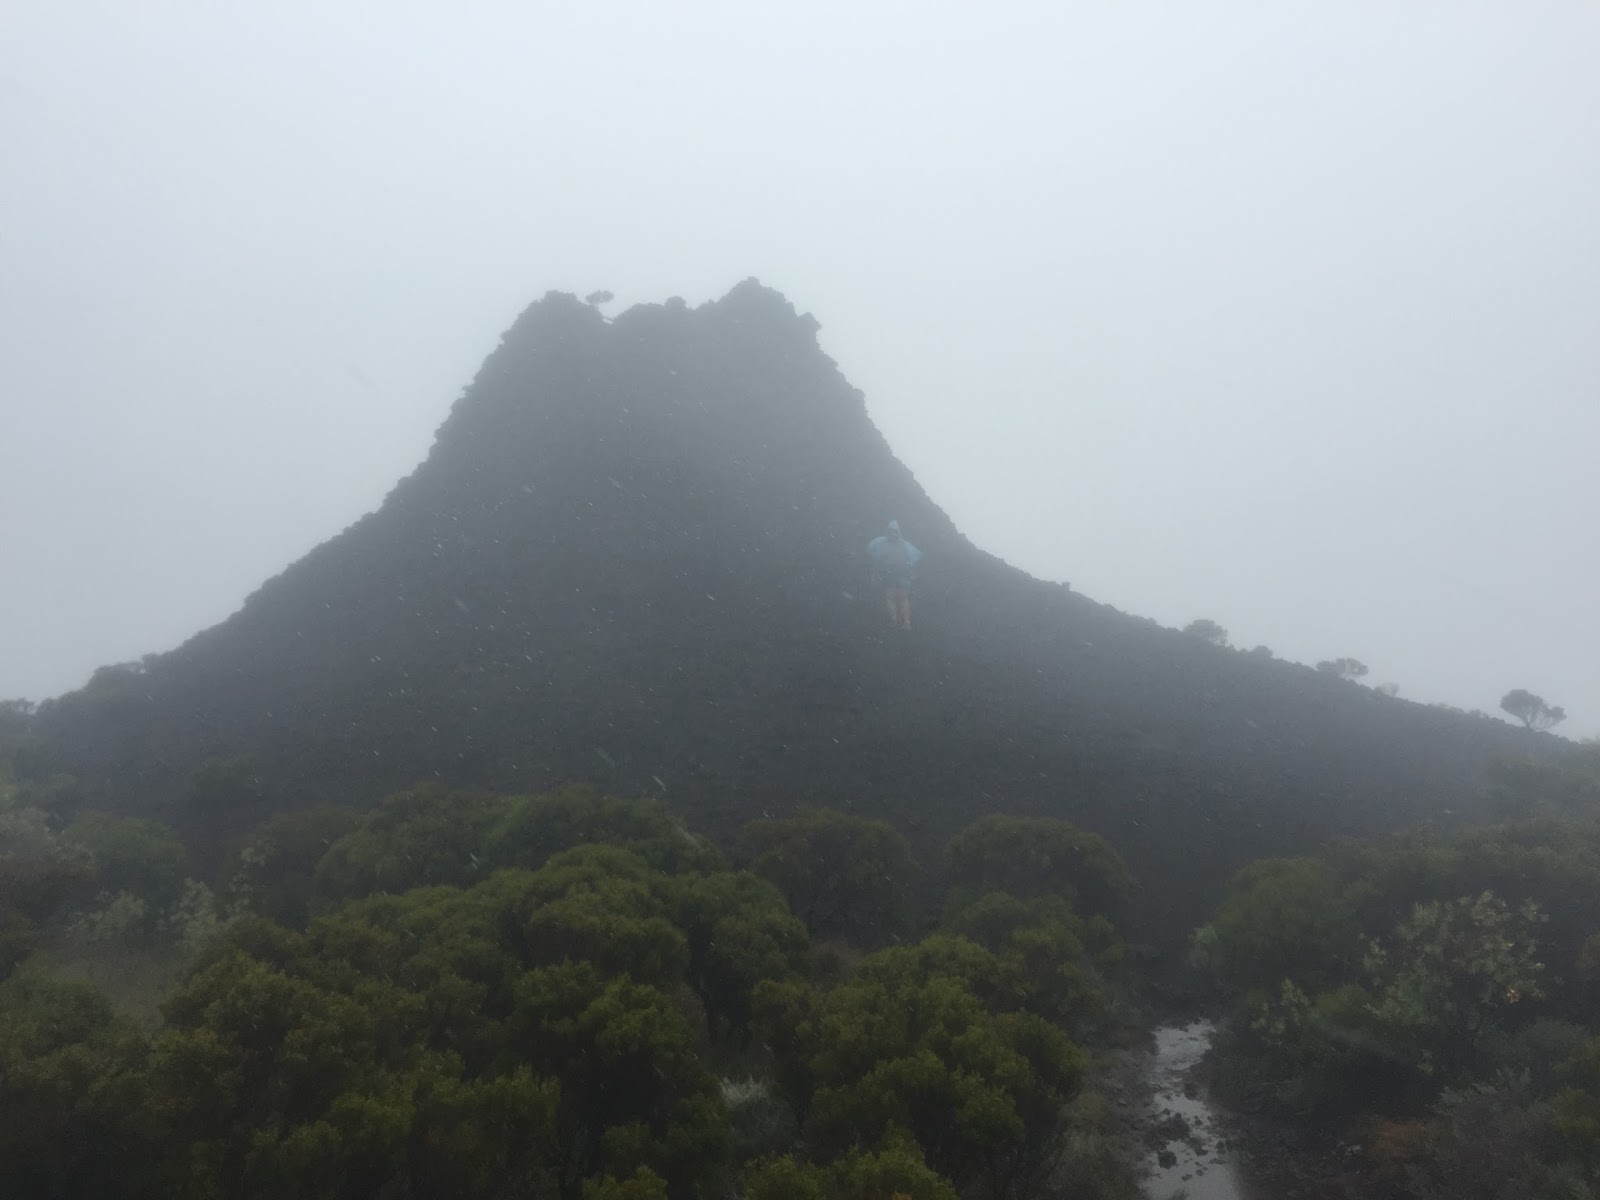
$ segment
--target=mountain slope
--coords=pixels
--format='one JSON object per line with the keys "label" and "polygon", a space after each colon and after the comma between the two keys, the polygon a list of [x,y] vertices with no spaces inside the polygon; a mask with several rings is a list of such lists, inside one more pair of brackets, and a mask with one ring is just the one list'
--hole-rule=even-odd
{"label": "mountain slope", "polygon": [[[422,777],[502,790],[530,790],[582,777],[623,792],[663,792],[707,832],[726,836],[752,816],[812,804],[852,807],[917,831],[926,851],[983,810],[1060,814],[1109,836],[1145,880],[1144,911],[1155,936],[1178,936],[1233,867],[1259,855],[1304,849],[1335,833],[1373,831],[1470,804],[1489,758],[1537,744],[1511,727],[1411,705],[1305,669],[1212,647],[1028,577],[969,544],[894,457],[854,390],[816,345],[816,323],[752,280],[697,310],[678,302],[634,308],[610,322],[569,296],[552,294],[522,313],[443,423],[429,458],[372,513],[267,583],[233,617],[134,673],[112,671],[40,712],[40,728],[73,766],[92,803],[167,815],[212,848],[279,808],[326,802],[364,804]],[[926,554],[910,635],[891,635],[865,585],[863,545],[892,515]]]}

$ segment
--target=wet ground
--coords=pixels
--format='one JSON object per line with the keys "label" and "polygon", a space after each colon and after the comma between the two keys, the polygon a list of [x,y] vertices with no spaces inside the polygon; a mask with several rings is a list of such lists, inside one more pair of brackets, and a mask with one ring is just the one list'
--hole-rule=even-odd
{"label": "wet ground", "polygon": [[1143,1124],[1141,1141],[1150,1157],[1148,1164],[1151,1172],[1143,1187],[1151,1200],[1167,1200],[1179,1194],[1187,1200],[1248,1200],[1238,1168],[1231,1159],[1225,1124],[1199,1088],[1194,1069],[1208,1050],[1213,1029],[1210,1021],[1198,1020],[1186,1024],[1160,1026],[1154,1032],[1154,1052],[1145,1061],[1145,1082],[1149,1090],[1149,1111]]}

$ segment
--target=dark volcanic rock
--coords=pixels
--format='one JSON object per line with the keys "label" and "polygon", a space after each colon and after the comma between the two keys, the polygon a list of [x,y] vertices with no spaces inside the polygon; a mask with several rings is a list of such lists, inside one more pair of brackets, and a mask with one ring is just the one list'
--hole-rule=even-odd
{"label": "dark volcanic rock", "polygon": [[[610,322],[572,297],[553,293],[520,315],[442,425],[429,458],[372,513],[262,586],[234,616],[135,673],[115,672],[41,710],[39,725],[81,777],[89,803],[165,816],[212,850],[277,808],[332,802],[365,805],[420,778],[518,792],[583,778],[624,793],[665,793],[697,828],[724,838],[750,817],[812,804],[844,807],[893,820],[927,851],[982,811],[1061,815],[1108,836],[1142,878],[1146,940],[1170,945],[1205,914],[1228,870],[1260,855],[1307,850],[1334,834],[1381,830],[1470,804],[1491,756],[1544,743],[1510,727],[1393,700],[1312,670],[1217,648],[1030,578],[971,545],[919,487],[868,419],[863,398],[818,348],[815,322],[751,280],[711,305],[638,306]],[[866,586],[862,547],[893,516],[926,553],[911,634],[891,637]]]}

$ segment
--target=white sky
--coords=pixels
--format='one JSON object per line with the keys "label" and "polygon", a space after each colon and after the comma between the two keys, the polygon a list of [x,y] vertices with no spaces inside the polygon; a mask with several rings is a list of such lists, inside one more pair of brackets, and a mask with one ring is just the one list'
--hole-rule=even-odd
{"label": "white sky", "polygon": [[1600,431],[1600,4],[1572,3],[874,3],[87,3],[10,0],[0,17],[0,695],[45,696],[80,684],[94,666],[168,648],[227,615],[264,579],[371,508],[425,453],[453,399],[520,308],[550,288],[701,303],[752,273],[819,317],[823,339],[903,459],[973,540],[1031,571],[1171,625],[1204,615],[1290,659],[1357,656],[1410,697],[1494,710],[1505,689],[1527,686],[1572,713],[1564,733],[1600,734],[1600,641],[1595,620]]}

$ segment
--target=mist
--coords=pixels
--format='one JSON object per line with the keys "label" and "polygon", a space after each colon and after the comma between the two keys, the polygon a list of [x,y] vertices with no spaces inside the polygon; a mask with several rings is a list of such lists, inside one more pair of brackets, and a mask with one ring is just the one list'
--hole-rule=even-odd
{"label": "mist", "polygon": [[1293,660],[1356,656],[1406,697],[1492,711],[1505,690],[1525,686],[1568,710],[1568,736],[1600,733],[1600,643],[1591,631],[1600,366],[1600,156],[1594,136],[1600,13],[1588,6],[1349,5],[1330,12],[1238,3],[1204,13],[1116,5],[1004,6],[978,15],[961,6],[610,6],[590,11],[504,5],[425,12],[352,4],[295,12],[58,4],[0,15],[0,223],[0,437],[8,451],[0,492],[8,586],[0,596],[0,695],[47,696],[79,685],[96,665],[166,649],[229,614],[265,579],[369,510],[423,457],[450,404],[519,309],[549,289],[614,291],[617,308],[679,294],[696,305],[754,274],[822,321],[822,340],[917,479],[977,545],[1104,602],[1175,625],[1204,616]]}

